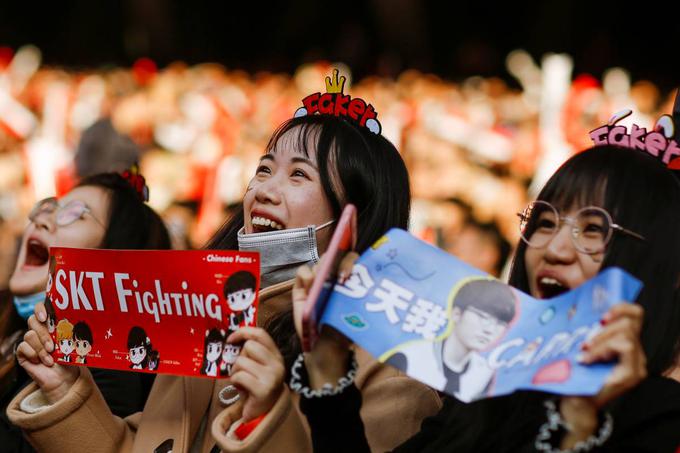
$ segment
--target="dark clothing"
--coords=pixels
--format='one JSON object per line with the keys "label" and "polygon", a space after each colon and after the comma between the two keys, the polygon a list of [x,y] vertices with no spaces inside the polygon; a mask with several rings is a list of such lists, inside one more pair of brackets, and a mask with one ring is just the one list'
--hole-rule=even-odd
{"label": "dark clothing", "polygon": [[[535,452],[534,442],[540,426],[547,421],[544,401],[552,396],[544,393],[523,391],[510,395],[477,401],[469,405],[448,397],[441,411],[423,422],[420,432],[393,451],[400,453],[409,452]],[[650,377],[606,408],[614,419],[612,435],[604,445],[591,451],[598,452],[675,453],[680,444],[680,383],[670,379],[659,377]],[[352,386],[340,394],[330,397],[301,400],[301,409],[309,419],[315,452],[342,452],[361,453],[370,452],[363,431],[363,426],[358,410],[361,405],[361,394]],[[560,439],[555,439],[554,445],[558,445]]]}
{"label": "dark clothing", "polygon": [[460,387],[460,380],[461,376],[465,374],[468,370],[470,365],[470,361],[467,361],[463,368],[460,372],[456,372],[452,370],[447,366],[445,362],[443,368],[444,375],[446,379],[446,383],[445,387],[443,391],[448,394],[452,395],[459,391]]}

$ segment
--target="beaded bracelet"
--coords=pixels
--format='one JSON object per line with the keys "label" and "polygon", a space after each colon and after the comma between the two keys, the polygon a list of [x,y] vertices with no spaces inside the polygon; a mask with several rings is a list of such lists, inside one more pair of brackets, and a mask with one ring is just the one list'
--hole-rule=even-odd
{"label": "beaded bracelet", "polygon": [[339,379],[335,388],[329,383],[324,384],[320,389],[313,390],[308,386],[309,381],[306,368],[304,365],[304,354],[300,353],[293,364],[291,370],[291,378],[289,387],[297,393],[307,398],[330,396],[338,394],[353,383],[357,372],[358,366],[353,352],[351,352],[350,359],[350,368],[347,374]]}
{"label": "beaded bracelet", "polygon": [[547,410],[547,417],[548,421],[541,426],[535,441],[535,447],[538,451],[552,453],[569,453],[586,452],[597,446],[603,445],[611,435],[613,430],[613,420],[610,414],[605,412],[604,416],[604,420],[596,436],[592,435],[583,441],[577,442],[573,448],[568,450],[563,450],[556,448],[550,443],[551,437],[561,429],[569,431],[570,426],[562,417],[556,406],[555,402],[551,400],[546,400],[544,404]]}

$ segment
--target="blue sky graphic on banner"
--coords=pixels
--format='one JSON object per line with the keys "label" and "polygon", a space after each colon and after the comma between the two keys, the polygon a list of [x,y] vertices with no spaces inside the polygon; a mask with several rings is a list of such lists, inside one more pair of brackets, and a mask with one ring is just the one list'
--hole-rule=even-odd
{"label": "blue sky graphic on banner", "polygon": [[582,365],[577,362],[581,344],[598,332],[602,315],[615,303],[635,301],[642,283],[619,268],[609,268],[579,287],[552,299],[539,300],[514,289],[402,230],[393,229],[365,252],[355,264],[350,278],[342,286],[336,284],[320,323],[331,325],[376,357],[401,369],[414,378],[465,401],[507,394],[520,389],[540,390],[560,394],[592,395],[598,392],[615,364]]}

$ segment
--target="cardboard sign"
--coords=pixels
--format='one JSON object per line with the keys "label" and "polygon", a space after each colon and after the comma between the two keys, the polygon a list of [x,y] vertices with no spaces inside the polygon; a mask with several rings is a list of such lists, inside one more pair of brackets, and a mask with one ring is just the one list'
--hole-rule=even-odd
{"label": "cardboard sign", "polygon": [[53,355],[56,362],[64,364],[78,364],[101,368],[181,375],[218,377],[227,375],[241,348],[224,342],[230,333],[243,326],[255,325],[258,297],[260,263],[258,253],[214,250],[196,251],[134,251],[81,249],[54,247],[50,249],[50,274],[47,287],[48,328],[56,346]]}
{"label": "cardboard sign", "polygon": [[482,398],[507,394],[520,389],[540,390],[560,394],[594,395],[598,392],[615,364],[609,363],[583,365],[578,362],[581,344],[599,331],[601,317],[614,304],[634,301],[641,288],[640,282],[620,269],[610,268],[579,287],[552,299],[538,300],[519,291],[398,229],[393,229],[363,254],[355,264],[351,277],[342,285],[336,284],[321,322],[334,327],[380,360],[399,368],[415,379],[466,402]]}

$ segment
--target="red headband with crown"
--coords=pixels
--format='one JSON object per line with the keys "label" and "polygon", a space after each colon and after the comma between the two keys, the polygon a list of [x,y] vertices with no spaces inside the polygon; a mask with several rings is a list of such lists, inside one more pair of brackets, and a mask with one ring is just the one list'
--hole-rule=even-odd
{"label": "red headband with crown", "polygon": [[319,92],[309,95],[302,100],[303,107],[298,108],[293,116],[298,117],[309,115],[316,113],[333,115],[339,117],[349,118],[366,127],[375,134],[381,134],[381,125],[377,118],[377,113],[371,104],[366,103],[363,99],[357,98],[352,99],[351,96],[343,94],[344,86],[346,79],[343,75],[339,77],[339,70],[334,68],[333,73],[334,80],[327,76],[325,80],[326,84],[326,93],[323,94]]}
{"label": "red headband with crown", "polygon": [[660,160],[671,170],[680,170],[680,147],[674,138],[675,134],[675,127],[673,117],[669,115],[662,115],[657,121],[653,130],[649,131],[634,124],[629,132],[625,126],[615,124],[632,114],[632,110],[622,110],[611,117],[607,124],[591,131],[589,135],[596,146],[609,144],[644,151]]}

